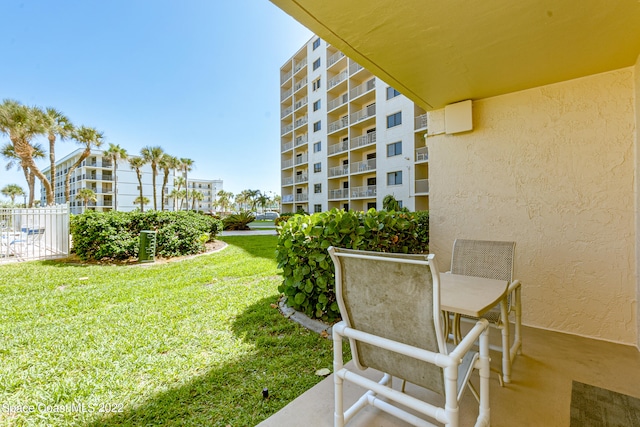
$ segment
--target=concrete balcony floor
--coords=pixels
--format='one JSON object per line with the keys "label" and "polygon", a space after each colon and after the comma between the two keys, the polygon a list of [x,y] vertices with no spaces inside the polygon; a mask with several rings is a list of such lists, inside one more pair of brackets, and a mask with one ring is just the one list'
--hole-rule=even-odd
{"label": "concrete balcony floor", "polygon": [[[490,391],[491,425],[495,427],[532,426],[568,427],[570,423],[570,411],[572,380],[640,398],[640,353],[636,347],[617,344],[523,326],[523,353],[517,356],[513,363],[511,384],[500,387],[496,373],[492,373]],[[260,427],[320,427],[333,425],[333,375],[331,375],[258,426]],[[348,427],[403,427],[409,425],[373,407],[368,407],[353,418]],[[462,426],[474,425],[478,406],[471,393],[466,391],[460,404]],[[416,396],[428,396],[430,402],[440,404],[442,398],[418,387],[407,385],[407,393]],[[359,387],[345,382],[345,407],[353,403],[362,392]],[[491,351],[492,367],[500,368],[500,353]],[[366,373],[372,378],[379,379],[381,374],[370,369]],[[491,330],[491,343],[499,339],[499,331]],[[472,383],[478,384],[477,371],[472,378]],[[400,381],[394,379],[394,388],[400,388]]]}

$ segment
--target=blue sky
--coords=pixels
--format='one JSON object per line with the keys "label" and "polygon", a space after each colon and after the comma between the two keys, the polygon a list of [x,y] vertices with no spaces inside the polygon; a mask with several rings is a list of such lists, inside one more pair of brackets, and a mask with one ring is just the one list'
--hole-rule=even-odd
{"label": "blue sky", "polygon": [[[15,99],[25,104],[58,108],[76,124],[94,127],[105,133],[105,142],[118,144],[137,155],[142,147],[159,145],[170,154],[195,160],[194,178],[223,179],[225,189],[235,194],[245,189],[280,192],[279,69],[313,34],[267,0],[58,0],[3,0],[0,28],[0,99]],[[5,159],[0,159],[0,188],[11,182],[27,188],[20,170],[5,171]],[[59,159],[80,147],[74,140],[57,143],[56,155]],[[8,137],[0,136],[0,143],[8,142]],[[46,167],[47,161],[39,161],[38,167]]]}

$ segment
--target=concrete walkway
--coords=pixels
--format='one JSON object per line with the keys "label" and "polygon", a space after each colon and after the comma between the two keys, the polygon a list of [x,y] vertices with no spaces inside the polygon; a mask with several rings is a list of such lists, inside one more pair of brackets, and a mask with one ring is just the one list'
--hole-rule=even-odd
{"label": "concrete walkway", "polygon": [[226,236],[237,236],[258,235],[277,235],[276,230],[274,229],[267,229],[263,230],[257,229],[251,229],[253,230],[231,231],[224,231],[219,235],[223,237]]}

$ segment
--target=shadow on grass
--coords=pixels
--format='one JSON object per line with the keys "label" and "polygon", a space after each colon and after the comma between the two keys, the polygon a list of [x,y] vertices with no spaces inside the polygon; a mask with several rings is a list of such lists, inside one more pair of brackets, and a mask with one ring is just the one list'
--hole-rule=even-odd
{"label": "shadow on grass", "polygon": [[[105,426],[150,426],[171,425],[194,426],[254,426],[276,412],[306,390],[323,379],[314,374],[317,369],[331,366],[331,342],[285,318],[271,305],[276,303],[277,295],[263,299],[248,307],[232,322],[230,329],[237,340],[254,345],[252,351],[234,360],[212,368],[201,375],[167,390],[154,396],[135,408],[128,408],[125,401],[125,412],[107,415],[85,425],[92,427]],[[269,399],[263,399],[262,389],[269,388]]]}
{"label": "shadow on grass", "polygon": [[221,236],[217,239],[226,242],[230,245],[236,246],[240,248],[253,256],[269,259],[275,259],[275,252],[278,239],[278,236],[272,235],[250,235],[245,236]]}

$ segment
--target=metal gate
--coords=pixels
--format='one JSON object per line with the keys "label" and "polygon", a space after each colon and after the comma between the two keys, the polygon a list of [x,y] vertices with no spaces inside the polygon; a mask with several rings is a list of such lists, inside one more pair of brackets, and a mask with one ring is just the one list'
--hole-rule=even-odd
{"label": "metal gate", "polygon": [[69,210],[67,205],[54,206],[38,208],[0,208],[0,263],[15,261],[38,260],[59,258],[68,256],[70,235],[69,225],[70,221]]}

